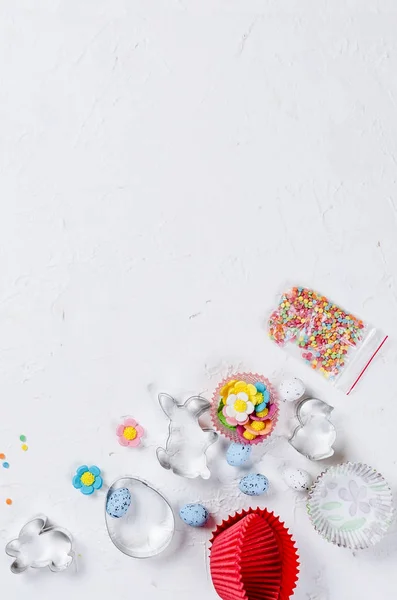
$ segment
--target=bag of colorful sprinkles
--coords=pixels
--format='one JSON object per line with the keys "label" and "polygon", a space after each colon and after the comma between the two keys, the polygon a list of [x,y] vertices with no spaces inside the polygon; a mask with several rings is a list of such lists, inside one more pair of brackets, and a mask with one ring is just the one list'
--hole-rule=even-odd
{"label": "bag of colorful sprinkles", "polygon": [[382,332],[342,308],[326,297],[311,289],[303,287],[292,287],[281,295],[277,308],[271,313],[268,323],[269,336],[278,345],[287,349],[307,362],[311,367],[348,394],[353,390],[376,355],[385,342],[387,338]]}

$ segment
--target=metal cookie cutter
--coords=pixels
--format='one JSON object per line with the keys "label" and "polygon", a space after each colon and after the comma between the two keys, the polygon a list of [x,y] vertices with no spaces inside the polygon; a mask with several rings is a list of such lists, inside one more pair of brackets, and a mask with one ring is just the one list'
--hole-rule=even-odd
{"label": "metal cookie cutter", "polygon": [[[175,528],[174,515],[170,504],[162,494],[148,483],[136,477],[126,475],[113,482],[107,493],[105,515],[106,525],[109,536],[116,548],[126,555],[137,559],[149,558],[157,555],[166,549],[172,540]],[[131,498],[131,503],[128,509],[121,518],[115,518],[107,509],[108,503],[117,490],[128,490]]]}
{"label": "metal cookie cutter", "polygon": [[47,567],[54,572],[59,572],[68,568],[71,564],[74,558],[74,553],[72,547],[72,535],[65,529],[50,525],[46,516],[41,515],[28,522],[21,530],[18,537],[7,544],[5,550],[6,554],[16,559],[11,566],[12,573],[19,574],[25,571],[29,568],[43,568]]}
{"label": "metal cookie cutter", "polygon": [[336,438],[336,430],[329,417],[333,410],[333,407],[318,399],[314,398],[307,398],[300,401],[296,408],[296,416],[299,423],[288,442],[299,452],[311,460],[320,460],[328,458],[334,454],[333,444]]}
{"label": "metal cookie cutter", "polygon": [[166,469],[170,469],[176,474],[188,478],[195,478],[200,476],[204,479],[209,479],[210,473],[207,464],[206,453],[208,449],[217,439],[218,435],[214,430],[200,427],[199,420],[203,413],[209,410],[211,403],[199,396],[190,397],[184,404],[178,404],[173,397],[162,392],[158,398],[161,406],[169,421],[169,433],[165,449],[157,447],[157,457],[161,465]]}

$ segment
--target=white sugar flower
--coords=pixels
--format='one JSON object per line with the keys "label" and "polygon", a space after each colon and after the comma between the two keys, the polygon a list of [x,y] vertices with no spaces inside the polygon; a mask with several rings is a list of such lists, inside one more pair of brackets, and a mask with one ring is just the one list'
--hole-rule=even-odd
{"label": "white sugar flower", "polygon": [[247,393],[243,392],[240,392],[236,394],[230,394],[227,399],[225,409],[226,416],[237,421],[237,423],[241,424],[247,421],[248,417],[254,410],[254,404],[250,401]]}

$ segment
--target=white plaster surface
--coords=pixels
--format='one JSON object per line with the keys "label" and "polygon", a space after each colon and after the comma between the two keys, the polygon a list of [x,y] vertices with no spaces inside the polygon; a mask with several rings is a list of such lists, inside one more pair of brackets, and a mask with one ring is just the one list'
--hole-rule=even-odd
{"label": "white plaster surface", "polygon": [[[283,369],[311,384],[317,395],[334,405],[340,457],[376,466],[397,491],[396,447],[397,221],[397,8],[395,0],[129,0],[3,0],[0,5],[0,168],[1,202],[0,237],[0,449],[11,463],[8,472],[0,467],[0,595],[10,600],[124,598],[183,600],[216,599],[205,560],[209,530],[191,530],[178,520],[174,545],[158,559],[135,561],[118,552],[107,537],[104,521],[104,492],[87,498],[72,488],[71,479],[78,464],[99,464],[108,483],[126,472],[149,480],[167,496],[176,511],[183,502],[202,501],[217,519],[256,502],[238,493],[238,473],[227,467],[220,446],[210,457],[215,476],[207,481],[186,481],[160,468],[154,450],[166,438],[167,420],[157,405],[156,393],[161,390],[184,397],[201,391],[208,399],[221,376],[232,366],[273,376]],[[266,336],[264,320],[285,280],[311,285],[391,334],[387,347],[349,399],[270,343]],[[273,490],[257,502],[279,513],[297,540],[302,566],[295,600],[392,600],[397,586],[397,536],[396,527],[376,548],[354,554],[326,543],[310,526],[303,501],[286,489],[279,472],[283,465],[302,467],[317,475],[322,466],[310,463],[287,445],[283,425],[254,470],[268,475]],[[10,560],[1,550],[24,522],[41,511],[74,534],[78,556],[74,567],[64,573],[34,572],[16,577],[9,572]],[[118,445],[114,430],[120,415],[133,414],[148,431],[144,449],[128,451]],[[19,434],[28,435],[29,452],[20,450]]]}

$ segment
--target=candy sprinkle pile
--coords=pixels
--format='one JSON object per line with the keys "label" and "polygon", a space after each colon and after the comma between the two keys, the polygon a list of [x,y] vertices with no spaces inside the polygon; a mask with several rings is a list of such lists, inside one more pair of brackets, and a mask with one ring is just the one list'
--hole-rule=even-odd
{"label": "candy sprinkle pile", "polygon": [[310,289],[298,287],[294,288],[282,295],[278,309],[273,312],[269,320],[269,337],[278,344],[282,346],[289,342],[294,343],[302,350],[302,357],[310,364],[312,368],[318,370],[328,379],[335,379],[344,367],[346,358],[349,348],[356,346],[362,340],[364,327],[363,321],[346,312],[323,296]]}

